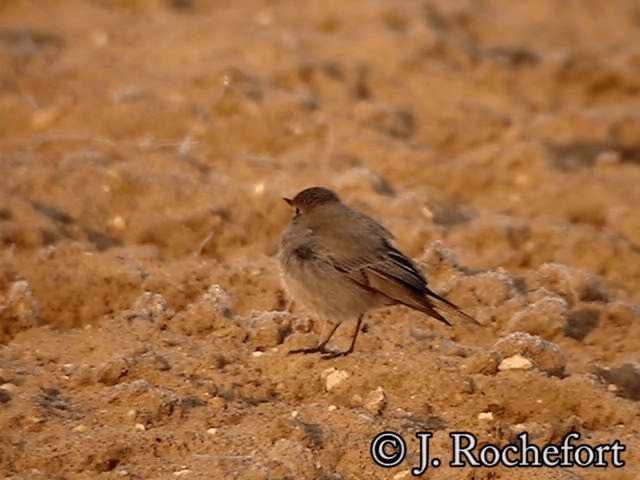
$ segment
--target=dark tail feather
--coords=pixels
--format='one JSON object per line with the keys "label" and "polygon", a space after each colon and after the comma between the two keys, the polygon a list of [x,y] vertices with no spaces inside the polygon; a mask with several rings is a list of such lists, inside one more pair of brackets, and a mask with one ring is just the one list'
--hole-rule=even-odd
{"label": "dark tail feather", "polygon": [[[477,326],[482,326],[476,319],[462,311],[459,307],[443,297],[428,289],[427,292],[429,302],[432,303],[434,308],[444,311],[445,313],[472,323]],[[449,325],[452,324],[440,314],[435,315],[431,312],[426,312]]]}
{"label": "dark tail feather", "polygon": [[449,326],[453,326],[452,325],[445,317],[441,315],[438,311],[431,307],[425,307],[423,311],[434,318],[444,323]]}

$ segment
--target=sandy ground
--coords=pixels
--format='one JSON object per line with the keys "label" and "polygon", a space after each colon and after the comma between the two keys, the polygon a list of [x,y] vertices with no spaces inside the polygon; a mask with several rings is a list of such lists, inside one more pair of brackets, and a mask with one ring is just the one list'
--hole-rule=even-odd
{"label": "sandy ground", "polygon": [[[420,460],[416,432],[431,432],[430,452],[443,461],[423,476],[430,479],[639,479],[640,467],[640,5],[635,1],[348,1],[64,0],[3,0],[0,11],[0,475],[12,479],[408,479]],[[332,360],[286,353],[292,348],[315,343],[326,325],[289,302],[280,284],[276,257],[280,233],[291,212],[281,199],[314,184],[334,188],[349,203],[376,217],[397,235],[397,244],[425,270],[432,288],[459,304],[484,326],[478,330],[458,323],[451,329],[403,306],[371,311],[354,355]],[[523,431],[538,445],[557,444],[572,430],[581,434],[580,444],[625,444],[624,468],[450,468],[451,431],[473,432],[480,445],[513,443]],[[407,441],[407,459],[394,469],[377,466],[370,455],[371,440],[382,431],[395,431]],[[354,325],[342,325],[335,345],[346,346]]]}

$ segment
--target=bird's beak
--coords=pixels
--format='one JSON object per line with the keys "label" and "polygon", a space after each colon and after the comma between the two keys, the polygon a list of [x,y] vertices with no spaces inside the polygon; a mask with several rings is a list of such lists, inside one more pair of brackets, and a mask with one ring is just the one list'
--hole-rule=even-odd
{"label": "bird's beak", "polygon": [[284,198],[283,199],[284,201],[291,206],[293,202],[293,200],[292,199]]}

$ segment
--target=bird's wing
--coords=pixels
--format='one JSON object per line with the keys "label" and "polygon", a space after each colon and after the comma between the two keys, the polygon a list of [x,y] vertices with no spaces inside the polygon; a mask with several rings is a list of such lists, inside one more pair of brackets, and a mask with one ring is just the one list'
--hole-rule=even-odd
{"label": "bird's wing", "polygon": [[365,255],[357,257],[351,257],[347,263],[334,258],[333,262],[337,269],[346,274],[348,278],[362,287],[389,298],[392,303],[399,303],[427,314],[448,325],[452,324],[437,310],[441,310],[458,318],[463,318],[477,324],[476,320],[463,312],[456,305],[427,288],[427,281],[414,263],[393,246],[385,242],[384,248],[379,250],[379,255]]}
{"label": "bird's wing", "polygon": [[448,321],[434,309],[427,296],[429,291],[426,286],[426,281],[413,262],[396,249],[384,241],[380,248],[375,251],[364,252],[360,255],[337,258],[332,259],[335,268],[341,271],[351,280],[366,289],[388,298],[391,303],[400,303],[428,314],[449,325]]}
{"label": "bird's wing", "polygon": [[[449,321],[436,310],[436,308],[454,316],[477,322],[449,301],[427,288],[427,281],[415,264],[401,252],[391,245],[393,236],[390,232],[371,217],[348,208],[342,212],[348,220],[342,219],[338,222],[335,217],[326,217],[327,225],[315,224],[316,236],[329,263],[363,288],[388,298],[390,304],[399,303],[423,312],[449,325]],[[334,228],[337,223],[344,223],[344,228]],[[363,236],[368,241],[362,242]]]}

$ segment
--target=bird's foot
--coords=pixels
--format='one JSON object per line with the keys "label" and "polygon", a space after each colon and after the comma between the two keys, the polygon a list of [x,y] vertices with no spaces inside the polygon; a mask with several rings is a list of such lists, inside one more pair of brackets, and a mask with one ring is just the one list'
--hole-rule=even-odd
{"label": "bird's foot", "polygon": [[348,355],[354,351],[351,349],[343,351],[339,351],[331,350],[327,349],[325,345],[319,345],[311,348],[306,348],[290,350],[287,354],[296,354],[300,353],[305,354],[320,353],[322,359],[330,359]]}
{"label": "bird's foot", "polygon": [[326,360],[341,357],[346,356],[353,352],[352,348],[344,351],[327,351],[322,354],[321,359]]}

